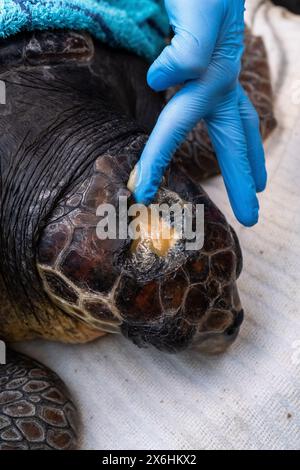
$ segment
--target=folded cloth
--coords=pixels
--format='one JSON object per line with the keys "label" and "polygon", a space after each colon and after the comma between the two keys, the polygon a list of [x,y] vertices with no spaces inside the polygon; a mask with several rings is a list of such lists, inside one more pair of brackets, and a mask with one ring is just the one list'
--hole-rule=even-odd
{"label": "folded cloth", "polygon": [[113,47],[121,47],[136,53],[151,61],[158,55],[164,46],[169,26],[162,0],[0,0],[0,38],[5,38],[22,31],[42,30],[63,28],[89,31],[95,37]]}

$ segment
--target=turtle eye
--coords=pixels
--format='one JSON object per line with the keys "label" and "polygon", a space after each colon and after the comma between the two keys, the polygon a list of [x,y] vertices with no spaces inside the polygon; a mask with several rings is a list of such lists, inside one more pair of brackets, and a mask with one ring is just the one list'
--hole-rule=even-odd
{"label": "turtle eye", "polygon": [[228,336],[232,336],[237,332],[237,328],[236,328],[232,326],[232,327],[229,328],[223,333]]}

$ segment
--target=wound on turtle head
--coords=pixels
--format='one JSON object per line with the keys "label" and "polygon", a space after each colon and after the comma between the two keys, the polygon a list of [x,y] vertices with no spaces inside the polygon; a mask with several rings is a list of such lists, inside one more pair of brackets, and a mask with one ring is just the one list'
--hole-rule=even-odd
{"label": "wound on turtle head", "polygon": [[[159,215],[159,212],[152,207],[148,207],[147,210],[142,210],[142,206],[134,226],[139,233],[139,237],[133,240],[131,247],[131,252],[135,254],[140,246],[150,250],[159,257],[164,257],[168,254],[169,250],[175,246],[176,242],[179,238],[179,235],[169,222]],[[130,175],[127,186],[130,191],[133,192],[136,185],[137,173],[137,167],[136,165]]]}

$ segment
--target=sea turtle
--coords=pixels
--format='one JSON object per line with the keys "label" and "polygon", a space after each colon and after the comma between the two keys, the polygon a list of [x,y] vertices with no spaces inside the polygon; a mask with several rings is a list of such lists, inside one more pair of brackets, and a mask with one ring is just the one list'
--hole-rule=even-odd
{"label": "sea turtle", "polygon": [[[147,67],[143,60],[123,51],[113,50],[94,40],[85,32],[61,31],[23,33],[1,42],[0,51],[0,78],[6,85],[6,104],[0,107],[1,190],[0,195],[0,339],[10,342],[39,338],[72,343],[83,343],[101,337],[107,332],[120,332],[140,346],[153,345],[162,350],[174,352],[193,346],[204,352],[217,353],[226,349],[236,338],[244,316],[235,282],[242,269],[242,255],[236,234],[202,188],[192,182],[175,161],[170,167],[157,197],[158,202],[205,204],[205,241],[202,250],[186,251],[183,239],[174,241],[159,252],[145,240],[100,240],[95,232],[98,223],[97,208],[102,202],[117,205],[119,196],[124,196],[130,206],[134,199],[127,185],[128,179],[145,143],[147,132],[152,128],[164,102],[164,97],[153,92],[147,87],[145,78]],[[56,375],[35,361],[9,350],[6,365],[0,366],[0,449],[70,449],[76,445],[77,425],[75,408],[64,385]],[[269,77],[249,74],[249,85],[254,82],[256,94]],[[273,108],[268,101],[268,113]],[[196,130],[194,136],[200,140]]]}

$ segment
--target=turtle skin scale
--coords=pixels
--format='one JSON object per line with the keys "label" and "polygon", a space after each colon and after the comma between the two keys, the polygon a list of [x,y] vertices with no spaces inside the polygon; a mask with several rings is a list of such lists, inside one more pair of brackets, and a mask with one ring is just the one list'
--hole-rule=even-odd
{"label": "turtle skin scale", "polygon": [[[164,351],[175,352],[191,347],[210,353],[220,353],[234,342],[244,318],[236,283],[242,269],[242,254],[236,234],[202,188],[194,183],[177,159],[172,162],[157,197],[157,202],[203,204],[205,212],[205,240],[202,250],[186,251],[184,240],[178,241],[165,256],[159,256],[141,243],[132,251],[132,240],[99,240],[95,229],[99,220],[95,212],[100,203],[110,203],[117,207],[119,196],[124,196],[130,206],[134,201],[127,182],[164,103],[165,96],[154,94],[146,85],[147,64],[132,55],[105,47],[84,33],[63,31],[23,34],[2,42],[0,49],[0,79],[6,83],[7,103],[0,108],[1,189],[0,194],[0,339],[11,341],[38,338],[75,343],[91,341],[111,332],[121,333],[139,346],[152,345]],[[65,387],[50,370],[16,353],[9,352],[7,366],[0,366],[0,422],[3,426],[0,436],[1,448],[74,448],[76,444],[76,413]],[[198,146],[192,146],[194,155],[206,161],[212,156],[198,140],[202,138],[197,131],[193,134]],[[262,82],[270,80],[264,67],[262,80],[248,77],[257,92]],[[38,384],[31,384],[36,369],[42,371]],[[273,115],[270,101],[265,115]]]}
{"label": "turtle skin scale", "polygon": [[51,372],[40,363],[10,350],[7,356],[7,364],[0,367],[0,450],[67,450],[73,448],[77,439],[77,430],[78,426],[76,409],[70,399],[69,394],[65,386],[55,373]]}

